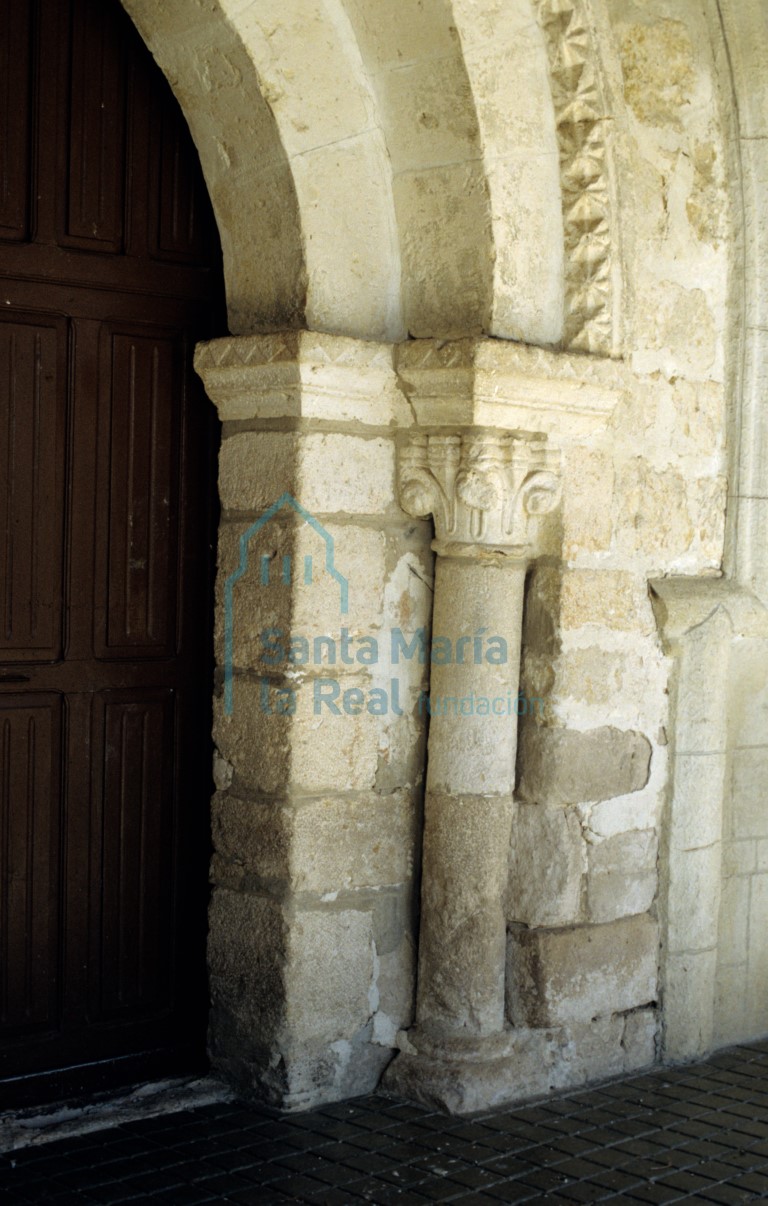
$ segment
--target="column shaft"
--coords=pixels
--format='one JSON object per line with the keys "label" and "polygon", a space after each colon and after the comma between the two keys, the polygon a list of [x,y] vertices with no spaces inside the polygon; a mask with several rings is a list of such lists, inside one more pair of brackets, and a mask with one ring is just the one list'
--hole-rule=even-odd
{"label": "column shaft", "polygon": [[[450,638],[454,656],[450,664],[433,664],[430,687],[430,726],[424,843],[417,1018],[419,1026],[468,1037],[496,1034],[504,1028],[505,896],[512,811],[517,727],[515,704],[518,688],[525,561],[500,556],[495,564],[484,559],[437,556],[433,638]],[[461,637],[473,637],[460,646]]]}
{"label": "column shaft", "polygon": [[397,1037],[402,1052],[386,1072],[385,1083],[398,1093],[465,1114],[509,1099],[512,1083],[524,1081],[534,1093],[542,1090],[545,1077],[541,1037],[512,1030],[505,1025],[506,899],[516,754],[517,711],[525,569],[537,545],[538,519],[556,508],[560,489],[553,458],[540,441],[472,428],[459,434],[416,434],[400,455],[400,501],[408,514],[434,517],[437,560],[434,598],[429,730],[416,1026]]}

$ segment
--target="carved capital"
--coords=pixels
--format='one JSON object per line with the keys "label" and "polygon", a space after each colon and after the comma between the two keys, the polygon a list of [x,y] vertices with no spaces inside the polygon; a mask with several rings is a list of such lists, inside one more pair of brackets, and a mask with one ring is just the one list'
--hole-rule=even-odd
{"label": "carved capital", "polygon": [[436,538],[433,548],[443,555],[485,557],[494,553],[520,558],[530,557],[535,533],[535,519],[555,509],[560,499],[559,456],[539,441],[530,441],[503,434],[468,432],[461,435],[417,435],[401,450],[399,470],[399,501],[406,512],[416,517],[434,516]]}

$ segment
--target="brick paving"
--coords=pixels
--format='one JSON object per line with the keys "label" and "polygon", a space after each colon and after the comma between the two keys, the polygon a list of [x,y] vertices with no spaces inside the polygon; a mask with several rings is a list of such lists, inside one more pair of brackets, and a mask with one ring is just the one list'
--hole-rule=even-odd
{"label": "brick paving", "polygon": [[158,1202],[180,1205],[225,1202],[246,1204],[319,1203],[328,1206],[367,1203],[580,1203],[602,1202],[657,1203],[692,1201],[724,1204],[768,1200],[768,1041],[721,1052],[702,1063],[673,1070],[663,1069],[510,1110],[460,1120],[380,1094],[289,1116],[228,1101],[21,1149],[0,1156],[0,1204],[50,1203],[84,1206],[88,1203]]}

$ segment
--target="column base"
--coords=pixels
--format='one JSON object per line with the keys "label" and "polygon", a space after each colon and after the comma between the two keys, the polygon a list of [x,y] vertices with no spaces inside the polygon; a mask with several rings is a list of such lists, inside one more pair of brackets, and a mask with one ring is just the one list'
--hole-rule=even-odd
{"label": "column base", "polygon": [[463,1038],[456,1036],[437,1036],[415,1028],[397,1035],[400,1052],[386,1070],[381,1087],[391,1093],[453,1114],[464,1115],[495,1109],[548,1093],[551,1087],[550,1071],[554,1058],[553,1032],[545,1029],[511,1029],[486,1038]]}

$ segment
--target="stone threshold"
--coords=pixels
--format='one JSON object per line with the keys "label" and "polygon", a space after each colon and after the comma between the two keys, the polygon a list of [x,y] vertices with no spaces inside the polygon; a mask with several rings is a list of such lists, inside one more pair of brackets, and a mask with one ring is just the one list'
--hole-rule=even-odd
{"label": "stone threshold", "polygon": [[46,1107],[37,1106],[22,1110],[0,1113],[0,1152],[7,1152],[92,1132],[126,1123],[198,1108],[204,1106],[234,1100],[234,1094],[230,1087],[216,1077],[208,1075],[203,1077],[181,1077],[139,1084],[113,1092],[104,1092],[65,1100]]}

